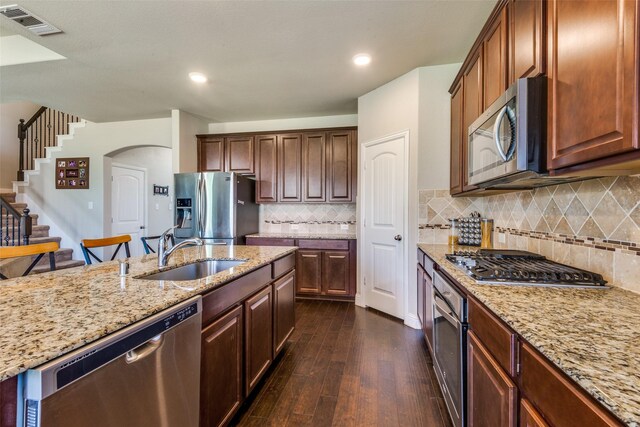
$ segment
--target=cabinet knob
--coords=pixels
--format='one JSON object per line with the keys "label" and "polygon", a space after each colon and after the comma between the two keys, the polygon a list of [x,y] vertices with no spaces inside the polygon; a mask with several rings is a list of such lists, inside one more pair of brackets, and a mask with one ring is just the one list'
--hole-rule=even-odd
{"label": "cabinet knob", "polygon": [[403,240],[402,239],[402,236],[400,235],[396,235],[395,237],[394,235],[394,240],[399,241]]}

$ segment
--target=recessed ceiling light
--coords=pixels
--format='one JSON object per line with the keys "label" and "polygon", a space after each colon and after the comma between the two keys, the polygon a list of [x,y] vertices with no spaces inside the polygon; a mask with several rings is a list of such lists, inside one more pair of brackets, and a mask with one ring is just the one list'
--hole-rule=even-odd
{"label": "recessed ceiling light", "polygon": [[354,56],[353,59],[354,64],[358,65],[359,66],[364,66],[370,64],[371,60],[371,56],[365,53],[361,53]]}
{"label": "recessed ceiling light", "polygon": [[188,74],[190,75],[189,76],[192,81],[198,83],[203,83],[207,82],[207,78],[204,74],[197,72],[192,72]]}

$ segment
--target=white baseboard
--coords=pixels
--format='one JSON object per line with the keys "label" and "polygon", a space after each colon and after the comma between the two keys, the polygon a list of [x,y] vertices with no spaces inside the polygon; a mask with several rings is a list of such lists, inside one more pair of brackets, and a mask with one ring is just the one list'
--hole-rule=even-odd
{"label": "white baseboard", "polygon": [[405,325],[414,329],[421,329],[421,325],[419,320],[417,316],[411,313],[407,313],[405,316],[404,323]]}
{"label": "white baseboard", "polygon": [[365,308],[366,306],[364,299],[364,298],[361,293],[356,293],[355,300],[355,305],[360,307]]}

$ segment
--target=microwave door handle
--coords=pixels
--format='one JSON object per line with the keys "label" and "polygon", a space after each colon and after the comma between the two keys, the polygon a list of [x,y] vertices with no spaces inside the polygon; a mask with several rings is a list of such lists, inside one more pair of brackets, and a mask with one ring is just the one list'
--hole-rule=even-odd
{"label": "microwave door handle", "polygon": [[[494,125],[493,132],[494,140],[498,153],[505,163],[511,159],[515,151],[516,144],[515,143],[515,132],[513,131],[515,127],[515,117],[512,109],[508,106],[504,106],[499,112]],[[500,128],[505,117],[506,116],[512,129],[509,146],[505,154],[500,138]]]}

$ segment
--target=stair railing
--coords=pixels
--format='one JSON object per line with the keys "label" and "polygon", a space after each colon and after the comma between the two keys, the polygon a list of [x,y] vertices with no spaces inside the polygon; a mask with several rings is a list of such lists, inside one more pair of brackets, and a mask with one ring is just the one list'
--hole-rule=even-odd
{"label": "stair railing", "polygon": [[68,124],[80,121],[79,117],[59,111],[43,106],[27,121],[21,118],[18,127],[18,138],[20,142],[19,161],[19,166],[17,174],[18,181],[24,181],[24,170],[34,169],[35,165],[35,159],[46,157],[46,147],[57,146],[56,135],[68,134]]}
{"label": "stair railing", "polygon": [[0,196],[0,246],[11,246],[28,245],[30,237],[32,233],[32,219],[29,215],[30,210],[26,207],[21,214],[6,199]]}

